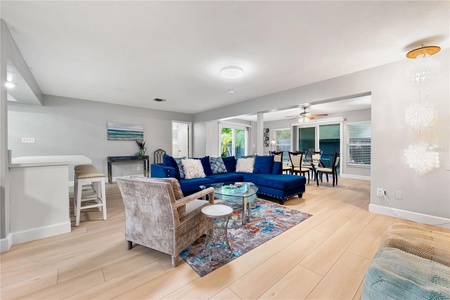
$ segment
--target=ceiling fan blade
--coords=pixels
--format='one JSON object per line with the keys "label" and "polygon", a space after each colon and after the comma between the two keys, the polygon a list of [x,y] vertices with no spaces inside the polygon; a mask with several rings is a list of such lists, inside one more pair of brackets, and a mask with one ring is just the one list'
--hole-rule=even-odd
{"label": "ceiling fan blade", "polygon": [[311,116],[317,117],[318,116],[326,116],[329,114],[311,114]]}
{"label": "ceiling fan blade", "polygon": [[300,116],[296,115],[294,116],[286,116],[286,118],[297,118]]}

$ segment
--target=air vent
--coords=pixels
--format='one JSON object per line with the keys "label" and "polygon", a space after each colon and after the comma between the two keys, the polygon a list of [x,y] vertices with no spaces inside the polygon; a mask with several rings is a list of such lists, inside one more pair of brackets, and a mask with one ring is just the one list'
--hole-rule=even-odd
{"label": "air vent", "polygon": [[154,101],[157,102],[164,102],[167,100],[165,99],[159,98],[155,98]]}

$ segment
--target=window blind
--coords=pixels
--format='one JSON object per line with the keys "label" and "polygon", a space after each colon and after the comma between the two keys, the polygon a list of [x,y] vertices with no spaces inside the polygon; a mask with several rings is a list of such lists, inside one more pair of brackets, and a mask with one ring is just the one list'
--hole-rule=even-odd
{"label": "window blind", "polygon": [[370,166],[371,162],[371,123],[359,123],[357,124],[348,124],[348,165],[361,165]]}

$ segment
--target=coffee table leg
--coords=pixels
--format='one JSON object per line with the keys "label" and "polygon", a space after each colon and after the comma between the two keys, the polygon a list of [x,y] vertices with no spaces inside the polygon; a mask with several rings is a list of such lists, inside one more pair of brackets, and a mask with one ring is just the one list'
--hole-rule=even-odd
{"label": "coffee table leg", "polygon": [[248,201],[247,197],[243,197],[242,218],[242,223],[244,226],[247,222],[247,199]]}

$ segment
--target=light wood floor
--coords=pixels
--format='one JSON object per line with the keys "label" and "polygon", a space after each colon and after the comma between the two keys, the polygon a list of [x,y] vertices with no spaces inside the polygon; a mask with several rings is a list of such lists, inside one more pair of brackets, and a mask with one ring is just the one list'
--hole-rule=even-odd
{"label": "light wood floor", "polygon": [[[319,187],[314,184],[309,184],[303,198],[286,201],[286,205],[295,209],[313,214],[311,218],[201,279],[184,261],[175,269],[171,269],[170,256],[139,246],[129,251],[125,250],[124,233],[124,210],[117,184],[107,185],[108,221],[102,221],[99,212],[84,212],[81,225],[70,233],[14,246],[8,252],[1,254],[1,299],[23,298],[28,299],[160,299],[268,299],[360,299],[361,285],[367,269],[383,235],[390,225],[401,220],[368,212],[370,182],[348,179],[341,179],[337,188],[325,183]],[[442,231],[437,226],[432,229]]]}

